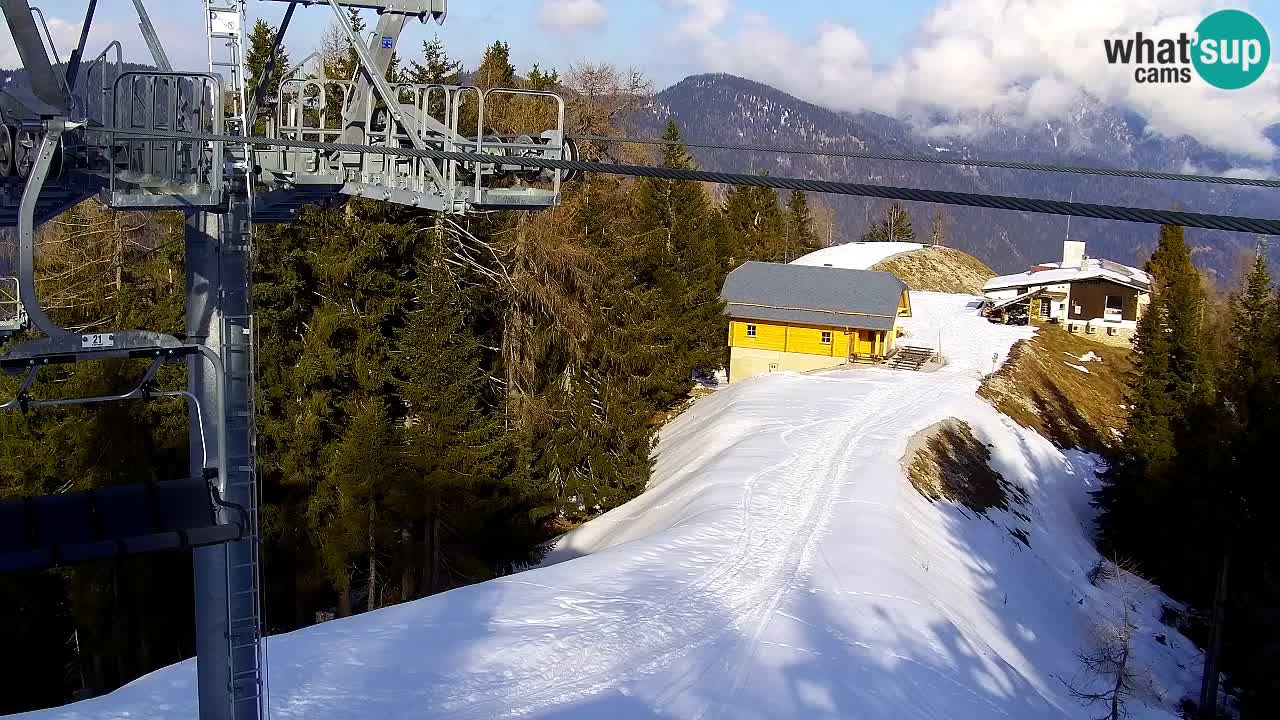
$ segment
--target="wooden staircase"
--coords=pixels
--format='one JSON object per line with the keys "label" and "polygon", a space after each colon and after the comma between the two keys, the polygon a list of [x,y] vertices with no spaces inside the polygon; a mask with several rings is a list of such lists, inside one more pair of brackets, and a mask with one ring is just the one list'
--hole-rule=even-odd
{"label": "wooden staircase", "polygon": [[885,361],[885,365],[892,369],[919,371],[935,354],[932,348],[912,346],[902,346],[889,358]]}

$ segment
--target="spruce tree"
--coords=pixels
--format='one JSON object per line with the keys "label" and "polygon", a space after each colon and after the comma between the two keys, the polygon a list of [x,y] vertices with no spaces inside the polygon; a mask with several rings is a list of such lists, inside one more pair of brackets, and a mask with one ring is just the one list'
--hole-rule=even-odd
{"label": "spruce tree", "polygon": [[[264,108],[259,108],[259,112],[269,114],[290,65],[289,58],[283,45],[271,52],[276,29],[260,18],[255,23],[249,38],[249,50],[245,58],[246,72],[246,92],[250,98],[254,97],[261,82],[266,82]],[[271,75],[264,78],[269,63],[271,67]],[[265,129],[265,117],[259,125],[260,131]]]}
{"label": "spruce tree", "polygon": [[1145,312],[1138,321],[1133,343],[1132,363],[1126,396],[1128,420],[1121,437],[1121,452],[1114,458],[1104,476],[1104,483],[1095,500],[1100,509],[1098,523],[1104,548],[1115,554],[1120,553],[1131,558],[1144,548],[1142,544],[1149,536],[1147,523],[1152,509],[1158,502],[1175,456],[1173,424],[1178,409],[1171,392],[1172,378],[1169,367],[1169,339],[1164,327],[1163,294],[1153,293]]}
{"label": "spruce tree", "polygon": [[[446,567],[469,568],[478,564],[471,556],[478,534],[501,532],[502,524],[524,522],[520,517],[497,520],[482,511],[483,499],[500,481],[504,457],[511,449],[498,417],[483,405],[486,379],[480,368],[481,348],[465,323],[463,297],[435,252],[425,253],[417,302],[398,344],[399,395],[406,408],[405,431],[407,472],[394,490],[393,503],[406,528],[412,528],[411,541],[420,548],[419,572],[411,572],[413,587],[401,587],[408,597],[427,595],[453,585]],[[513,542],[509,550],[517,552],[519,546]]]}
{"label": "spruce tree", "polygon": [[[719,293],[727,270],[728,238],[702,187],[695,182],[648,179],[638,181],[633,192],[633,219],[636,235],[625,257],[634,278],[629,302],[635,306],[636,342],[651,350],[645,369],[635,368],[631,374],[648,378],[646,392],[656,406],[667,406],[686,394],[691,384],[690,371],[701,368],[712,369],[722,366],[727,326]],[[675,168],[692,168],[692,162],[682,143],[678,126],[672,120],[664,133],[663,166]]]}
{"label": "spruce tree", "polygon": [[915,242],[916,238],[911,222],[909,213],[899,202],[893,202],[886,210],[884,219],[873,223],[864,234],[862,240],[866,242]]}
{"label": "spruce tree", "polygon": [[409,81],[418,84],[432,84],[455,85],[460,83],[461,63],[450,58],[444,44],[437,33],[431,41],[423,41],[422,62],[412,61],[410,67],[406,70]]}
{"label": "spruce tree", "polygon": [[820,248],[821,244],[814,230],[814,218],[809,206],[807,193],[800,191],[792,191],[787,199],[786,212],[786,244],[783,261],[787,262],[804,254]]}
{"label": "spruce tree", "polygon": [[[423,41],[422,61],[413,60],[405,72],[406,81],[414,84],[457,85],[461,82],[461,63],[450,58],[443,42],[437,33],[431,41]],[[441,93],[433,92],[429,100],[429,113],[432,117],[447,123],[448,119],[444,117],[444,99]]]}
{"label": "spruce tree", "polygon": [[479,87],[486,89],[497,87],[515,87],[515,69],[510,60],[510,47],[508,43],[501,41],[496,41],[487,47],[481,62],[477,68],[472,81]]}
{"label": "spruce tree", "polygon": [[[1213,404],[1216,432],[1207,434],[1202,424],[1195,425],[1185,447],[1193,462],[1190,472],[1208,476],[1195,495],[1195,515],[1204,527],[1194,541],[1207,549],[1201,583],[1219,585],[1209,571],[1231,569],[1224,579],[1226,592],[1214,593],[1211,636],[1205,671],[1223,670],[1235,680],[1242,700],[1242,717],[1271,717],[1280,707],[1274,674],[1266,671],[1268,655],[1280,648],[1280,631],[1268,616],[1280,599],[1280,584],[1274,570],[1280,566],[1280,544],[1274,540],[1274,525],[1280,518],[1275,506],[1280,497],[1271,481],[1274,443],[1280,429],[1277,381],[1280,376],[1280,311],[1266,262],[1265,243],[1260,243],[1242,288],[1229,299],[1226,351],[1217,386],[1217,402]],[[1207,609],[1207,590],[1192,600]],[[1215,691],[1210,683],[1204,691]]]}
{"label": "spruce tree", "polygon": [[553,90],[559,87],[560,83],[560,77],[558,72],[553,68],[548,70],[544,70],[536,63],[532,65],[526,77],[522,87],[532,90]]}
{"label": "spruce tree", "polygon": [[[1205,293],[1180,227],[1161,227],[1159,246],[1146,266],[1153,279],[1150,302],[1137,326],[1128,395],[1129,415],[1118,456],[1113,460],[1097,499],[1102,511],[1098,521],[1106,550],[1138,560],[1146,572],[1170,590],[1196,602],[1206,600],[1221,550],[1216,532],[1221,516],[1222,485],[1214,482],[1215,467],[1228,461],[1224,449],[1226,431],[1220,407],[1214,402],[1213,372],[1206,349]],[[1177,536],[1170,538],[1167,527],[1179,527]]]}
{"label": "spruce tree", "polygon": [[1206,350],[1205,315],[1207,300],[1200,275],[1192,264],[1190,248],[1186,244],[1182,226],[1161,226],[1159,244],[1146,268],[1156,279],[1164,299],[1163,315],[1169,342],[1169,366],[1174,382],[1174,399],[1180,407],[1188,407],[1195,403],[1206,402],[1210,394],[1212,375]]}
{"label": "spruce tree", "polygon": [[735,265],[747,261],[784,262],[788,253],[788,221],[779,204],[779,199],[775,189],[750,186],[733,186],[727,191],[723,211],[725,225],[733,243],[732,260]]}

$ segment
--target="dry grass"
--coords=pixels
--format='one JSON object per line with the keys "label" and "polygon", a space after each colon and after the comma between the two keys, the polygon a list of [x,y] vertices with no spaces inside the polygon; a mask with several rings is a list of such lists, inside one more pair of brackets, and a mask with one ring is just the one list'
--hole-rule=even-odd
{"label": "dry grass", "polygon": [[[1035,337],[1015,344],[1007,363],[983,382],[978,394],[1021,425],[1035,430],[1062,448],[1079,448],[1105,455],[1111,454],[1118,440],[1115,432],[1122,429],[1126,420],[1124,407],[1125,378],[1130,369],[1130,349],[1099,344],[1067,333],[1055,325],[1042,325]],[[1090,352],[1101,358],[1101,362],[1082,362],[1077,358]],[[1067,363],[1088,368],[1088,374],[1073,367]]]}
{"label": "dry grass", "polygon": [[688,398],[667,409],[656,411],[650,416],[650,424],[655,427],[661,428],[690,408],[699,400],[715,393],[715,389],[705,387],[695,386],[690,390]]}
{"label": "dry grass", "polygon": [[1026,502],[1026,492],[1008,482],[990,466],[991,450],[976,438],[968,424],[955,418],[947,418],[917,433],[910,440],[903,461],[909,480],[920,494],[934,501],[945,499],[958,503],[975,512],[983,513],[991,508],[1009,509],[1010,494],[1019,505]]}
{"label": "dry grass", "polygon": [[927,246],[921,249],[888,258],[874,265],[871,269],[890,272],[898,277],[912,290],[980,295],[982,285],[996,274],[977,258],[957,250],[939,246]]}

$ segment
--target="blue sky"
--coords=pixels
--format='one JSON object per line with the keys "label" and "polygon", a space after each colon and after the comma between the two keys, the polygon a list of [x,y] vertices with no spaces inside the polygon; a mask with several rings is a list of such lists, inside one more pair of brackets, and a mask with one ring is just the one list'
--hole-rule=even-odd
{"label": "blue sky", "polygon": [[[525,67],[534,62],[560,69],[579,59],[608,60],[617,64],[641,66],[661,87],[700,69],[692,59],[663,52],[662,32],[676,27],[681,9],[661,0],[634,0],[608,3],[609,17],[603,27],[568,33],[544,30],[537,22],[542,0],[452,0],[447,22],[441,27],[412,23],[400,45],[402,54],[409,55],[419,49],[423,40],[438,32],[454,55],[473,68],[487,44],[498,38],[510,43],[517,66]],[[798,0],[784,4],[762,0],[739,0],[724,27],[731,29],[747,13],[763,14],[784,31],[801,35],[823,20],[843,23],[865,30],[865,36],[879,61],[888,61],[898,52],[907,36],[932,5],[933,0],[901,0],[886,2]],[[176,64],[198,66],[204,57],[203,40],[190,30],[201,24],[202,4],[199,0],[146,0],[146,6]],[[310,50],[333,16],[326,6],[298,8],[286,44],[294,51]],[[100,0],[97,21],[111,27],[119,39],[139,39],[132,3],[127,0]],[[77,23],[87,3],[83,0],[38,0],[36,4],[51,16]],[[249,13],[277,24],[288,4],[271,0],[250,0]],[[136,60],[146,60],[145,49],[141,42],[125,43]]]}
{"label": "blue sky", "polygon": [[[499,38],[510,43],[514,62],[522,72],[534,63],[563,70],[576,60],[604,61],[641,70],[658,90],[690,74],[722,70],[765,82],[810,101],[840,110],[871,110],[904,117],[993,115],[1007,122],[1035,124],[1064,117],[1089,96],[1136,112],[1147,118],[1149,131],[1170,136],[1189,134],[1210,146],[1271,161],[1276,149],[1262,136],[1265,128],[1280,122],[1280,0],[751,0],[453,0],[445,26],[412,24],[400,41],[401,57],[418,56],[422,42],[438,31],[453,57],[475,68],[486,45]],[[1219,91],[1196,79],[1189,85],[1142,86],[1134,81],[1132,68],[1108,66],[1101,50],[1102,39],[1145,31],[1148,36],[1192,31],[1205,14],[1225,6],[1250,9],[1271,31],[1276,56],[1260,81],[1242,91]],[[146,0],[175,67],[199,69],[207,62],[201,0]],[[98,22],[89,46],[94,53],[113,38],[123,41],[132,60],[148,61],[130,0],[100,0]],[[326,6],[299,7],[285,42],[295,60],[313,49],[333,17]],[[37,0],[48,16],[64,56],[76,36],[86,0]],[[274,0],[249,0],[249,14],[277,23],[287,5]],[[17,64],[9,37],[0,35],[0,67]],[[952,129],[961,133],[974,130],[962,124]]]}
{"label": "blue sky", "polygon": [[[538,24],[542,0],[453,0],[445,26],[411,24],[400,44],[402,54],[411,56],[432,33],[439,33],[453,54],[469,66],[475,66],[487,44],[498,38],[510,42],[517,67],[534,63],[561,68],[578,59],[603,60],[640,67],[661,87],[702,69],[695,53],[671,53],[663,35],[671,35],[683,11],[679,0],[599,0],[608,7],[608,18],[602,27],[570,32],[548,31]],[[763,15],[777,30],[802,38],[821,22],[841,23],[857,30],[877,64],[889,64],[905,49],[913,32],[939,0],[799,0],[736,0],[721,29],[732,34],[749,14]],[[146,4],[176,64],[199,65],[204,56],[203,40],[190,30],[202,22],[201,0],[146,0]],[[312,48],[332,17],[326,6],[299,7],[286,42],[295,53]],[[132,3],[127,0],[103,0],[98,7],[98,23],[110,26],[118,39],[139,39]],[[37,4],[50,16],[77,23],[87,3],[83,0],[40,0]],[[1280,25],[1280,0],[1234,4],[1248,6],[1275,34]],[[249,13],[276,23],[288,4],[274,0],[250,0]],[[125,43],[135,60],[147,59],[141,42]]]}

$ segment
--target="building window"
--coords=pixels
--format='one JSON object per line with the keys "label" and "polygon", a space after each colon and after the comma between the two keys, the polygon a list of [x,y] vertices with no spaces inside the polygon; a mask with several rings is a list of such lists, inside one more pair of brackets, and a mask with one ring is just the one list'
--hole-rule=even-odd
{"label": "building window", "polygon": [[1123,299],[1121,296],[1111,295],[1105,295],[1105,302],[1104,319],[1110,321],[1118,321],[1122,319]]}
{"label": "building window", "polygon": [[821,331],[821,344],[828,345],[832,344],[832,333],[829,331]]}
{"label": "building window", "polygon": [[757,326],[753,324],[747,324],[746,327],[746,337],[751,338],[755,338],[757,333]]}

